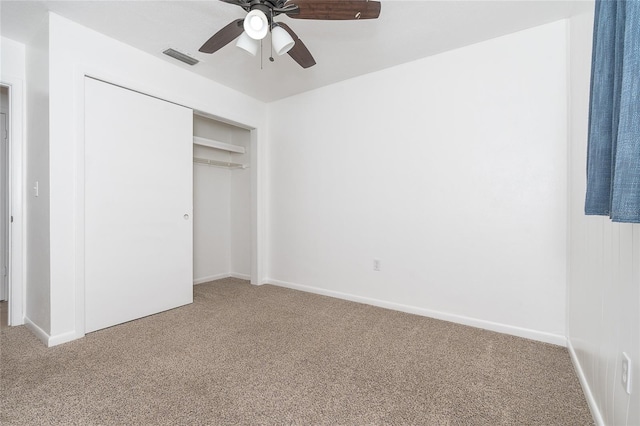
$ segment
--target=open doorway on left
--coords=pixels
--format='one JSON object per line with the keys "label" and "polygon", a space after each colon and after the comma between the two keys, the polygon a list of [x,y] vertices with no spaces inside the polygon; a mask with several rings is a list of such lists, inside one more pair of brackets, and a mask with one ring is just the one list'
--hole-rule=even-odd
{"label": "open doorway on left", "polygon": [[8,324],[9,276],[10,254],[10,231],[9,227],[10,219],[9,209],[10,205],[9,174],[10,165],[9,158],[9,114],[10,110],[9,105],[9,89],[4,86],[0,86],[0,327],[6,327]]}

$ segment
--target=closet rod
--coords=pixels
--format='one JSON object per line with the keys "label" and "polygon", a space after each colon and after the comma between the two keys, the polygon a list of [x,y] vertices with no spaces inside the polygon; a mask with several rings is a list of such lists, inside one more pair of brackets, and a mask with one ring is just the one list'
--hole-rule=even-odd
{"label": "closet rod", "polygon": [[244,169],[248,168],[248,165],[221,161],[205,159],[205,158],[194,157],[193,160],[194,163],[203,164],[211,166],[232,169]]}

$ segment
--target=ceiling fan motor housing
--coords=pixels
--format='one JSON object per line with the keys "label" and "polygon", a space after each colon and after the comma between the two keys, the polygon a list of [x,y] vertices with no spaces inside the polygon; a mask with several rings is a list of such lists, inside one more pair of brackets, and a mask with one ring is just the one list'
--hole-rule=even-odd
{"label": "ceiling fan motor housing", "polygon": [[263,3],[258,3],[256,4],[251,6],[250,10],[259,10],[265,14],[269,20],[269,24],[271,21],[272,8]]}
{"label": "ceiling fan motor housing", "polygon": [[288,0],[277,0],[273,1],[269,0],[252,0],[240,4],[243,9],[248,12],[257,9],[264,13],[267,17],[271,26],[272,22],[272,18],[283,13],[289,13],[296,10],[297,6],[292,3],[286,4]]}

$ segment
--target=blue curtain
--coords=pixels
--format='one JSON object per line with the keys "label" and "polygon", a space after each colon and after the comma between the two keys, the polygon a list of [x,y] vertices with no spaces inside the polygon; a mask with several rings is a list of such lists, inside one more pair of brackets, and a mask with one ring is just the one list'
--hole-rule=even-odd
{"label": "blue curtain", "polygon": [[587,190],[585,206],[585,213],[589,215],[608,215],[615,222],[640,222],[640,0],[617,1],[613,0],[596,0],[591,77],[587,163]]}

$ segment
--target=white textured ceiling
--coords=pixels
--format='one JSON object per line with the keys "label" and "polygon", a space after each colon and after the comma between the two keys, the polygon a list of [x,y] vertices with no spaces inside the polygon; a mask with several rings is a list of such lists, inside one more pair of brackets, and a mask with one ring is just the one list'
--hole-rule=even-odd
{"label": "white textured ceiling", "polygon": [[[383,0],[380,18],[376,20],[348,21],[320,21],[296,20],[282,15],[275,20],[286,22],[304,42],[318,63],[309,69],[303,69],[287,55],[276,57],[274,62],[269,61],[269,47],[266,43],[263,58],[250,56],[236,47],[234,41],[212,55],[198,52],[199,47],[213,34],[233,20],[244,16],[245,12],[239,7],[216,0],[193,1],[11,1],[1,0],[0,5],[0,32],[4,36],[26,44],[48,10],[170,62],[263,101],[272,101],[333,83],[488,39],[571,16],[593,7],[592,1],[411,1]],[[169,46],[202,61],[191,68],[162,54]]]}

